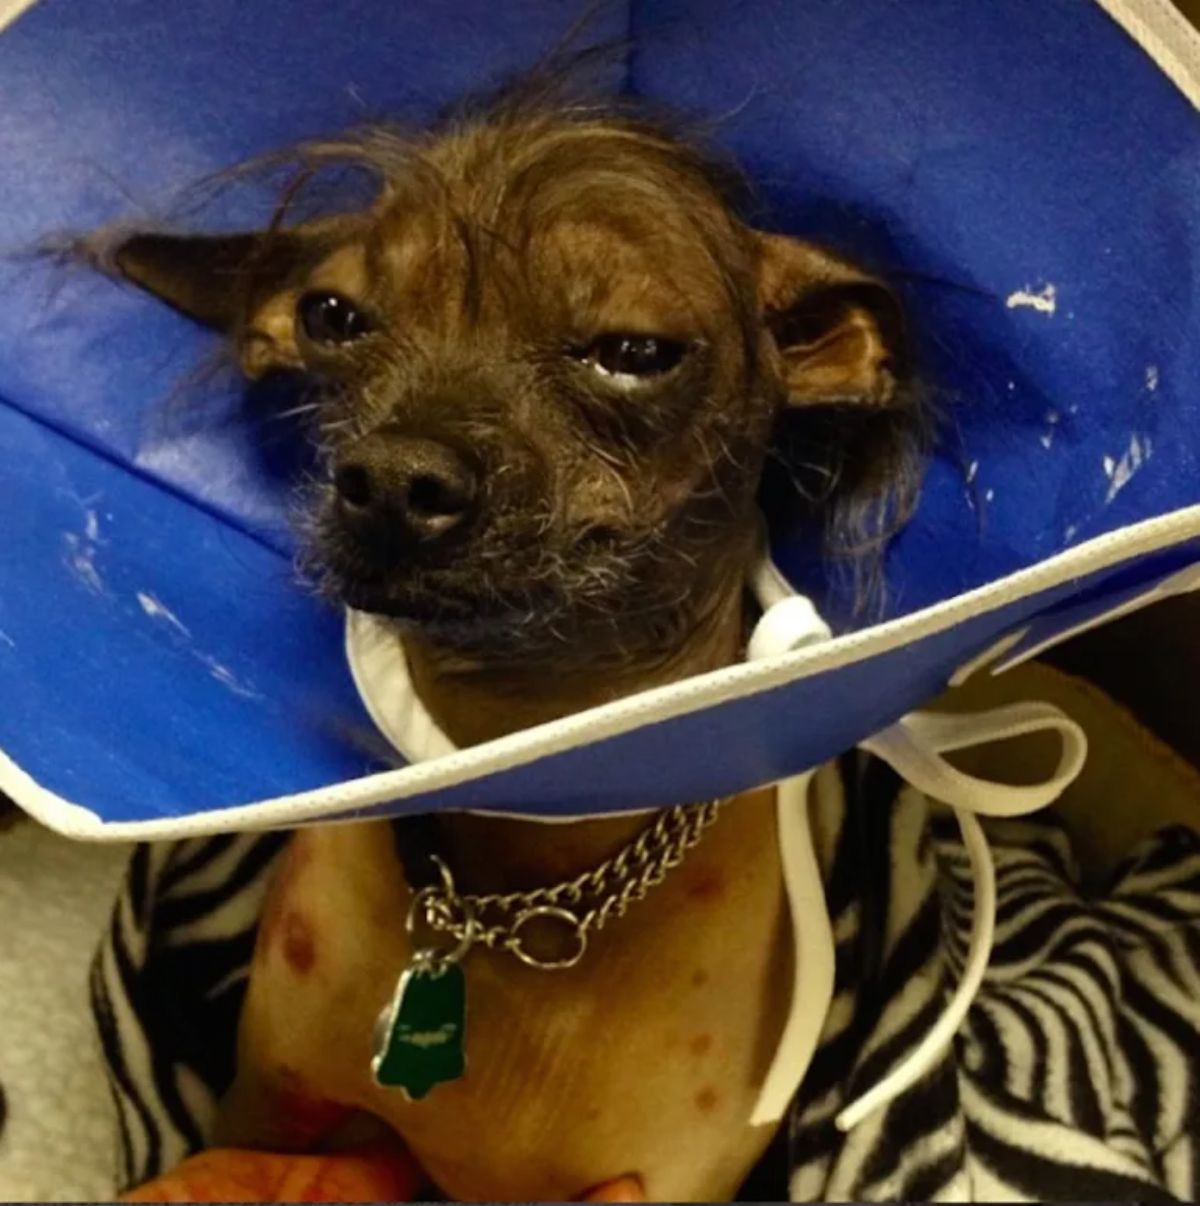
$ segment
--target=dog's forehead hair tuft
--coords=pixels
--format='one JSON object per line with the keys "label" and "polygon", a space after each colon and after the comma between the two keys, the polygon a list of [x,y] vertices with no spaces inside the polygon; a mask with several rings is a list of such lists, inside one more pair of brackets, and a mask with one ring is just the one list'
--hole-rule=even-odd
{"label": "dog's forehead hair tuft", "polygon": [[690,203],[708,198],[736,210],[746,186],[737,168],[700,144],[695,135],[676,134],[665,125],[598,104],[584,108],[544,109],[522,105],[497,107],[420,132],[385,123],[364,126],[331,140],[306,143],[298,149],[300,162],[356,164],[369,170],[389,189],[438,189],[463,185],[494,193],[498,184],[507,190],[519,187],[527,171],[536,177],[540,171],[578,173],[589,167],[620,162],[635,169],[644,179],[653,176],[689,194]]}
{"label": "dog's forehead hair tuft", "polygon": [[527,204],[536,198],[573,196],[600,183],[608,194],[619,194],[622,185],[645,196],[656,193],[661,202],[689,208],[699,206],[727,213],[727,201],[718,177],[698,150],[645,123],[603,118],[576,122],[549,116],[528,116],[516,121],[485,121],[449,134],[431,144],[429,157],[446,178],[455,179],[493,204]]}
{"label": "dog's forehead hair tuft", "polygon": [[688,143],[647,122],[590,113],[587,117],[501,110],[426,135],[410,136],[392,127],[369,127],[333,143],[311,145],[304,153],[316,163],[355,163],[379,179],[380,192],[366,219],[350,233],[376,293],[390,291],[392,305],[403,306],[420,296],[428,313],[476,310],[495,288],[542,279],[541,302],[547,304],[568,282],[600,322],[621,321],[651,329],[706,326],[700,315],[732,317],[736,328],[753,287],[754,251],[748,230],[738,221],[725,168]]}
{"label": "dog's forehead hair tuft", "polygon": [[481,207],[536,193],[600,177],[614,186],[622,176],[631,175],[642,188],[657,186],[664,202],[671,200],[679,207],[702,207],[727,216],[738,210],[745,185],[737,170],[697,143],[649,120],[589,107],[584,113],[497,108],[463,121],[417,132],[389,122],[363,126],[331,139],[310,141],[259,162],[297,167],[299,175],[282,198],[280,218],[328,169],[358,168],[379,181],[384,206],[399,198],[468,201]]}
{"label": "dog's forehead hair tuft", "polygon": [[414,219],[426,222],[425,233],[409,232],[427,250],[433,244],[465,245],[469,260],[519,265],[522,272],[542,270],[549,278],[589,277],[616,295],[637,291],[651,307],[679,313],[681,308],[737,320],[754,288],[755,248],[748,230],[739,220],[728,172],[721,163],[660,127],[623,117],[560,118],[552,114],[524,113],[517,117],[489,117],[433,137],[417,151],[420,166],[386,177],[381,204],[391,217],[392,255],[415,257],[422,251],[393,236]]}

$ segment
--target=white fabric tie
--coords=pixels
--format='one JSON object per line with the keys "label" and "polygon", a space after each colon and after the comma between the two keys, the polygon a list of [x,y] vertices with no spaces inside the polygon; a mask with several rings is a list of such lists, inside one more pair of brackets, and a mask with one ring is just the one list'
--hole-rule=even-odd
{"label": "white fabric tie", "polygon": [[[961,1027],[986,973],[994,938],[996,894],[994,862],[977,816],[1012,817],[1036,811],[1054,802],[1081,772],[1087,756],[1087,737],[1079,725],[1049,703],[1030,701],[975,714],[910,713],[885,730],[861,742],[859,747],[888,763],[902,779],[926,795],[951,807],[963,837],[973,877],[973,918],[967,956],[961,980],[941,1015],[922,1041],[874,1086],[842,1109],[834,1120],[845,1132],[907,1091],[929,1071]],[[797,975],[789,1019],[751,1120],[756,1126],[781,1119],[812,1057],[833,992],[834,950],[826,913],[823,933],[813,935],[811,878],[819,877],[808,826],[807,795],[812,773],[779,784],[781,854],[794,925],[798,932],[797,965],[802,951],[807,965]],[[829,631],[807,598],[787,593],[786,582],[770,563],[751,580],[765,609],[749,645],[752,657],[776,656],[828,637]],[[1061,742],[1055,770],[1041,782],[1016,786],[975,777],[955,768],[943,754],[1035,734],[1055,733]],[[812,1007],[821,996],[826,1001],[814,1025]]]}

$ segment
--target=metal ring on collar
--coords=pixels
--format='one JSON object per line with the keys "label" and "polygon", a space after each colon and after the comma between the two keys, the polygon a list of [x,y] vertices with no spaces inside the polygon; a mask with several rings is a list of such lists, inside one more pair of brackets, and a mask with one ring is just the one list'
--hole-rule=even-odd
{"label": "metal ring on collar", "polygon": [[461,910],[460,936],[457,946],[445,951],[432,947],[421,948],[413,952],[413,963],[423,963],[432,970],[441,970],[461,960],[473,946],[477,938],[478,922],[470,903],[457,895],[452,875],[443,860],[434,856],[433,860],[438,867],[442,880],[442,886],[427,886],[414,893],[406,919],[406,930],[411,937],[415,935],[418,916],[428,920],[426,903],[434,899],[448,899],[454,901]]}
{"label": "metal ring on collar", "polygon": [[[579,963],[586,952],[588,944],[587,931],[578,916],[567,908],[551,905],[538,905],[524,909],[513,921],[507,946],[517,958],[528,966],[541,970],[561,970],[573,967]],[[564,923],[569,926],[576,945],[575,950],[560,959],[548,959],[540,957],[526,948],[521,936],[522,929],[529,923],[539,919],[547,919]]]}

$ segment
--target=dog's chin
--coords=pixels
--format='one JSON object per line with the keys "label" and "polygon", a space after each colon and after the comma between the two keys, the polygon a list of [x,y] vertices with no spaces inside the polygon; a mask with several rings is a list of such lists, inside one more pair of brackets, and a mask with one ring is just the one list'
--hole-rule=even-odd
{"label": "dog's chin", "polygon": [[660,657],[679,645],[705,612],[705,600],[718,594],[686,549],[673,558],[666,548],[653,558],[635,555],[634,543],[591,533],[570,542],[571,557],[535,555],[523,544],[477,556],[462,548],[452,561],[410,560],[402,564],[373,564],[336,543],[315,547],[307,564],[326,594],[352,609],[389,620],[401,635],[409,634],[434,647],[498,667],[519,664],[598,666]]}
{"label": "dog's chin", "polygon": [[529,591],[506,592],[483,580],[426,574],[375,580],[344,580],[336,585],[336,593],[345,606],[390,621],[400,633],[410,633],[439,648],[491,662],[511,662],[542,654],[563,642],[550,618],[560,612],[549,598],[535,599]]}
{"label": "dog's chin", "polygon": [[466,623],[483,618],[483,609],[476,600],[466,599],[460,596],[399,589],[390,585],[373,582],[362,583],[348,582],[337,587],[338,598],[346,607],[413,626],[436,625],[441,622]]}
{"label": "dog's chin", "polygon": [[658,646],[666,636],[659,625],[677,626],[678,617],[657,613],[656,622],[645,615],[631,616],[621,597],[591,598],[582,604],[545,582],[535,589],[527,583],[509,585],[481,576],[422,574],[379,580],[341,581],[337,587],[337,595],[347,607],[388,620],[400,635],[410,634],[445,653],[458,655],[475,664],[501,668],[509,666],[597,664],[626,660],[644,645]]}

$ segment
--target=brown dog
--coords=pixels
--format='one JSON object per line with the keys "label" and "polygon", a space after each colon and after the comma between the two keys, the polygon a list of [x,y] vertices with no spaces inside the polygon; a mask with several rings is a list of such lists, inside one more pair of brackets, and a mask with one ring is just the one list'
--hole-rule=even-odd
{"label": "brown dog", "polygon": [[[303,150],[306,171],[346,162],[372,170],[382,185],[373,204],[358,211],[231,237],[128,234],[104,252],[107,265],[182,311],[227,333],[247,377],[293,371],[313,388],[328,479],[313,498],[307,563],[336,601],[392,620],[423,704],[451,740],[465,746],[740,659],[748,618],[743,585],[757,545],[756,498],[782,415],[866,416],[856,446],[806,450],[878,505],[884,483],[907,480],[895,455],[914,419],[898,304],[880,281],[808,243],[750,230],[736,215],[725,170],[665,129],[614,110],[529,103],[518,96],[418,139],[379,129]],[[455,1198],[560,1199],[627,1172],[640,1175],[650,1198],[709,1199],[733,1195],[771,1136],[748,1119],[787,1012],[792,962],[775,831],[773,790],[740,796],[676,872],[594,940],[578,967],[553,973],[526,968],[503,952],[470,952],[469,1073],[415,1103],[371,1080],[372,1028],[412,950],[404,923],[412,894],[388,824],[312,828],[293,837],[264,915],[241,1029],[238,1079],[224,1108],[222,1142],[303,1149],[357,1110],[377,1116],[401,1134],[440,1187]],[[555,826],[468,816],[437,816],[431,839],[464,893],[545,886],[599,864],[647,824],[636,816]]]}

